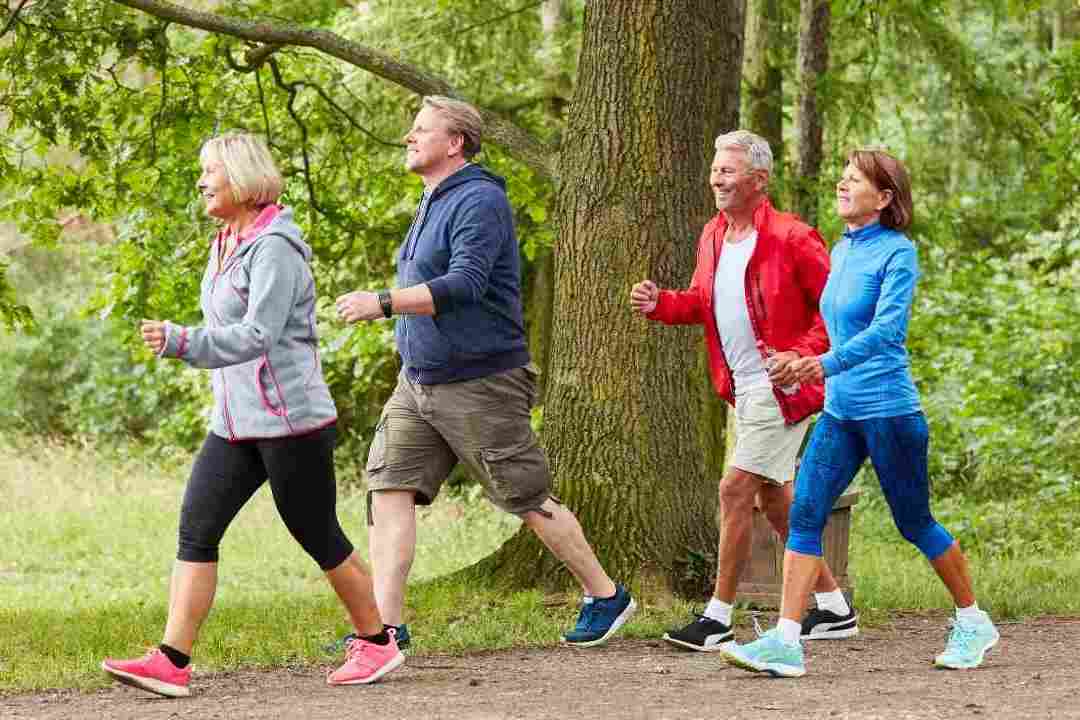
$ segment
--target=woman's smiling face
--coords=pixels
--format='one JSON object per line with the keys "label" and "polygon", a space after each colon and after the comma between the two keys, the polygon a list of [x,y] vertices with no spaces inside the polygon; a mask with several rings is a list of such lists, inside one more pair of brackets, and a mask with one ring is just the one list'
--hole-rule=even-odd
{"label": "woman's smiling face", "polygon": [[878,189],[855,165],[849,163],[845,168],[836,188],[837,200],[837,213],[851,227],[860,227],[878,220],[881,210],[888,206],[891,199],[891,191]]}
{"label": "woman's smiling face", "polygon": [[235,195],[223,163],[212,158],[205,158],[201,164],[202,173],[197,184],[197,188],[204,201],[206,213],[210,216],[227,221],[233,218],[241,208],[235,200]]}

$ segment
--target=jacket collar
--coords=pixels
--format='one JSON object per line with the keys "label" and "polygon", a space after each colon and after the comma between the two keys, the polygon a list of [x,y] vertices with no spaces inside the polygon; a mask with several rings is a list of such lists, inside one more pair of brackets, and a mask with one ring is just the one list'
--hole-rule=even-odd
{"label": "jacket collar", "polygon": [[[775,212],[768,197],[766,195],[755,209],[752,218],[752,224],[758,236],[758,243],[761,244],[771,215]],[[727,218],[722,212],[718,212],[716,217],[717,221],[714,232],[713,241],[714,258],[719,257],[727,224]]]}
{"label": "jacket collar", "polygon": [[842,237],[850,239],[852,242],[859,241],[868,241],[886,232],[889,229],[878,222],[867,225],[855,230],[845,230]]}

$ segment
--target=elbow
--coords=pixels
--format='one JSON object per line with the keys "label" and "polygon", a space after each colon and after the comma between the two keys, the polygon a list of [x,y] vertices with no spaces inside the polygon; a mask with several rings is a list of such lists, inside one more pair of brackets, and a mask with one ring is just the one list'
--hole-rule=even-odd
{"label": "elbow", "polygon": [[486,284],[477,279],[464,274],[451,274],[435,279],[428,283],[437,315],[445,314],[461,307],[479,303],[488,289]]}

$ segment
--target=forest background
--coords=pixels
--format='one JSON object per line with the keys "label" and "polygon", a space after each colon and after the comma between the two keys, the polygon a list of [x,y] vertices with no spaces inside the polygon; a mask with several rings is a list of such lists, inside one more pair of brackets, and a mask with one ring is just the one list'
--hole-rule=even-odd
{"label": "forest background", "polygon": [[[937,514],[976,558],[1023,559],[1045,583],[1066,583],[1080,542],[1080,294],[1080,5],[1068,0],[753,0],[726,2],[439,0],[304,3],[5,0],[0,15],[0,347],[0,434],[10,472],[0,486],[18,489],[19,463],[51,448],[72,465],[85,459],[117,472],[147,458],[183,466],[205,435],[210,392],[204,373],[152,358],[138,345],[135,329],[141,317],[198,323],[197,291],[212,227],[194,190],[199,145],[216,131],[243,129],[267,135],[287,177],[286,202],[295,208],[315,252],[322,359],[340,414],[339,477],[346,493],[362,491],[365,450],[398,368],[389,322],[344,326],[333,318],[332,299],[345,291],[393,284],[393,254],[408,227],[422,187],[403,167],[401,137],[425,92],[456,93],[484,107],[493,133],[479,160],[508,181],[522,252],[531,349],[547,378],[534,420],[551,457],[559,495],[579,512],[604,561],[621,575],[699,596],[715,564],[715,489],[729,422],[704,378],[700,329],[664,329],[631,317],[626,300],[630,284],[649,275],[668,287],[688,284],[697,232],[711,214],[705,172],[716,133],[744,126],[770,138],[778,161],[772,184],[773,201],[815,222],[831,245],[841,234],[831,191],[849,148],[881,145],[906,161],[914,179],[921,278],[909,334],[914,373],[932,429],[931,471]],[[538,548],[507,525],[479,571],[523,586],[558,586],[566,577],[549,560],[524,563]],[[891,533],[870,476],[860,478],[869,537]],[[454,476],[455,497],[475,501],[476,489],[465,476]],[[26,579],[28,570],[13,561],[0,575]],[[1026,609],[1069,611],[1053,601]]]}

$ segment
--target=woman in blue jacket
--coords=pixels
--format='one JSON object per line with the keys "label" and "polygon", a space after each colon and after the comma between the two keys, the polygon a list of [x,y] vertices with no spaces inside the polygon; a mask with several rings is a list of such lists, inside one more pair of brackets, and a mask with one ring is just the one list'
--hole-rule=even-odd
{"label": "woman in blue jacket", "polygon": [[912,377],[905,343],[914,290],[919,275],[915,245],[903,233],[914,216],[910,181],[903,163],[885,152],[862,150],[851,152],[837,189],[837,210],[848,229],[832,251],[830,274],[819,303],[832,347],[826,354],[798,359],[772,379],[777,384],[826,381],[825,404],[798,472],[785,557],[781,617],[777,626],[755,642],[723,652],[728,662],[750,670],[797,678],[805,673],[800,637],[800,618],[822,563],[822,532],[833,503],[843,493],[867,458],[871,460],[899,532],[925,555],[953,597],[957,611],[945,650],[933,661],[937,667],[955,669],[977,667],[1000,636],[986,613],[977,607],[966,560],[957,542],[933,517],[929,509],[928,456],[928,429]]}

